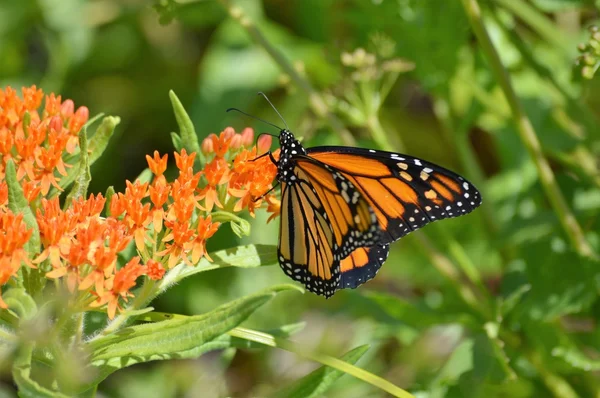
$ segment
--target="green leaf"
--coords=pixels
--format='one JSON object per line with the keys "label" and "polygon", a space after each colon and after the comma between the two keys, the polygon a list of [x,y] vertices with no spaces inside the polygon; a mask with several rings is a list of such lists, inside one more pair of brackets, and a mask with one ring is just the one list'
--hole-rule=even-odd
{"label": "green leaf", "polygon": [[195,152],[197,157],[195,161],[201,165],[205,162],[201,159],[202,155],[198,139],[194,126],[189,116],[176,94],[171,90],[169,94],[176,119],[180,130],[179,133],[183,146],[189,154],[190,153]]}
{"label": "green leaf", "polygon": [[137,180],[138,180],[142,183],[149,183],[152,181],[153,175],[152,171],[148,168],[146,168],[140,173],[136,179]]}
{"label": "green leaf", "polygon": [[600,360],[596,359],[592,359],[585,355],[575,346],[570,347],[558,347],[554,348],[551,352],[552,356],[562,359],[569,364],[574,368],[588,372],[593,371],[600,371]]}
{"label": "green leaf", "polygon": [[[292,324],[282,326],[278,328],[265,331],[260,333],[268,334],[274,338],[285,339],[302,330],[305,326],[305,322],[298,323]],[[232,347],[238,348],[251,349],[261,349],[266,347],[265,345],[260,343],[245,339],[237,337],[232,337],[231,343]]]}
{"label": "green leaf", "polygon": [[30,398],[52,397],[55,398],[67,398],[67,396],[55,391],[47,389],[31,379],[31,362],[33,350],[33,344],[27,344],[22,346],[18,356],[13,365],[12,373],[14,382],[17,384],[19,392],[19,397]]}
{"label": "green leaf", "polygon": [[[31,236],[25,247],[28,253],[29,258],[33,258],[40,253],[41,244],[38,224],[20,185],[17,178],[14,162],[10,160],[6,163],[5,172],[5,177],[8,188],[8,208],[15,214],[23,214],[23,219],[28,228],[33,230]],[[42,289],[45,284],[45,278],[41,270],[27,267],[21,267],[23,285],[31,295],[35,295]]]}
{"label": "green leaf", "polygon": [[75,178],[73,186],[64,203],[63,209],[67,209],[70,205],[73,199],[84,198],[87,196],[87,191],[91,178],[88,150],[87,129],[85,126],[79,131],[80,158],[79,156],[79,170]]}
{"label": "green leaf", "polygon": [[461,342],[454,350],[449,358],[441,369],[437,374],[432,386],[432,389],[438,389],[443,386],[452,385],[456,384],[464,373],[471,371],[473,368],[473,354],[474,340],[469,338]]}
{"label": "green leaf", "polygon": [[19,288],[12,288],[1,295],[3,299],[8,306],[8,308],[15,312],[19,317],[21,319],[32,319],[37,312],[37,306],[33,298],[29,295],[25,289]]}
{"label": "green leaf", "polygon": [[[93,136],[87,140],[88,148],[88,167],[92,165],[102,154],[108,145],[110,139],[113,134],[116,127],[120,122],[120,117],[108,116],[103,118],[101,123],[96,130]],[[81,163],[79,162],[68,171],[67,176],[62,177],[58,185],[63,189],[64,189],[74,182],[76,178],[80,173]],[[88,122],[82,130],[87,131],[87,127],[98,118],[98,116]],[[65,161],[69,163],[74,157],[70,156]],[[60,192],[56,191],[51,194],[51,197]],[[78,155],[81,156],[81,151]]]}
{"label": "green leaf", "polygon": [[519,305],[514,311],[517,316],[527,316],[534,320],[548,321],[553,320],[561,316],[582,311],[588,308],[596,299],[598,295],[598,283],[600,276],[600,264],[594,260],[582,257],[568,249],[562,240],[556,238],[552,240],[545,240],[529,244],[523,256],[526,266],[523,274],[531,288]]}
{"label": "green leaf", "polygon": [[[490,392],[500,390],[517,380],[514,373],[508,365],[506,356],[500,348],[496,339],[492,339],[484,333],[478,333],[458,347],[461,351],[455,351],[456,357],[452,356],[442,371],[448,376],[447,382],[455,381],[458,376],[458,384],[446,384],[460,390],[460,397],[478,397],[487,396]],[[444,392],[443,384],[439,383],[437,392]],[[466,358],[467,353],[471,353],[471,361]],[[458,369],[453,369],[449,366],[458,366]],[[456,396],[451,393],[447,396]],[[446,396],[445,393],[439,396]]]}
{"label": "green leaf", "polygon": [[516,308],[525,294],[531,290],[531,285],[527,284],[522,284],[514,288],[506,297],[498,299],[499,312],[502,317],[504,317],[509,314],[512,310]]}
{"label": "green leaf", "polygon": [[171,286],[185,278],[198,273],[219,268],[231,267],[250,268],[276,264],[278,261],[276,247],[273,245],[246,245],[211,253],[212,262],[203,257],[196,266],[192,267],[184,263],[178,265],[168,272],[159,285],[159,292],[163,292]]}
{"label": "green leaf", "polygon": [[476,335],[474,340],[473,357],[473,363],[474,379],[478,379],[480,384],[484,381],[494,384],[500,384],[510,379],[515,379],[514,371],[508,366],[508,359],[501,347],[498,340],[490,337],[482,333]]}
{"label": "green leaf", "polygon": [[183,143],[181,138],[177,133],[173,132],[170,133],[173,145],[176,151],[179,152],[184,148]]}
{"label": "green leaf", "polygon": [[231,221],[230,224],[233,232],[240,238],[244,237],[245,236],[249,236],[251,231],[251,227],[250,223],[246,220],[242,219],[240,219],[236,221]]}
{"label": "green leaf", "polygon": [[194,358],[209,350],[228,347],[230,340],[228,336],[216,339],[238,325],[246,319],[256,310],[282,291],[297,289],[294,285],[279,285],[225,304],[206,314],[195,316],[177,318],[160,322],[140,325],[125,328],[116,333],[93,340],[87,345],[92,352],[91,357],[92,364],[100,374],[94,383],[98,383],[109,374],[119,369],[138,363],[170,359]]}
{"label": "green leaf", "polygon": [[89,140],[88,144],[88,149],[90,153],[89,158],[89,164],[92,165],[103,153],[107,147],[111,137],[114,133],[116,127],[120,122],[120,118],[115,116],[108,116],[103,118],[101,123],[96,130],[93,136]]}
{"label": "green leaf", "polygon": [[111,205],[112,198],[115,194],[115,190],[113,186],[109,186],[106,191],[105,196],[106,201],[105,202],[105,213],[107,217],[111,216],[110,207],[110,203]]}
{"label": "green leaf", "polygon": [[[274,394],[275,397],[306,398],[321,397],[344,373],[339,370],[331,368],[326,366],[322,366],[296,382],[292,385]],[[364,345],[356,348],[343,355],[340,359],[348,363],[355,364],[363,355],[368,349],[369,345]]]}
{"label": "green leaf", "polygon": [[18,182],[14,163],[11,158],[6,164],[5,173],[5,177],[8,188],[8,205],[10,210],[15,214],[23,214],[23,219],[29,229],[33,229],[33,232],[26,246],[28,252],[31,257],[40,253],[40,243],[39,228],[36,220],[27,200],[24,195],[22,188]]}

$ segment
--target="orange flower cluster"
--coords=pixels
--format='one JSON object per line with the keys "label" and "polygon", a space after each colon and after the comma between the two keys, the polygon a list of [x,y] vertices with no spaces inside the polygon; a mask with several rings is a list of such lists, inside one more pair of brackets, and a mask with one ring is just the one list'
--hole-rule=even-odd
{"label": "orange flower cluster", "polygon": [[32,87],[22,89],[22,100],[10,86],[4,91],[0,89],[0,155],[2,159],[0,163],[0,181],[3,179],[5,166],[9,159],[13,160],[17,168],[17,175],[25,192],[26,198],[31,202],[37,199],[39,195],[46,196],[52,186],[61,191],[59,176],[67,176],[66,168],[70,166],[63,161],[63,153],[74,153],[78,144],[78,133],[83,125],[88,121],[89,113],[87,107],[79,107],[76,111],[72,100],[62,101],[60,96],[52,94],[46,96],[43,111],[38,112],[44,97],[42,90]]}
{"label": "orange flower cluster", "polygon": [[[214,134],[209,135],[202,143],[202,151],[210,160],[204,171],[207,183],[200,193],[200,197],[204,198],[206,211],[211,211],[214,205],[237,212],[247,208],[253,217],[254,211],[262,205],[262,196],[269,204],[278,202],[273,195],[267,194],[276,175],[277,168],[268,156],[259,157],[271,148],[272,139],[270,135],[261,135],[256,146],[248,149],[254,139],[254,133],[251,128],[247,128],[240,134],[236,134],[233,128],[228,127],[218,136]],[[279,149],[272,154],[276,159],[279,155]],[[271,206],[271,212],[278,212],[277,207]]]}
{"label": "orange flower cluster", "polygon": [[[213,208],[221,208],[221,220],[224,214],[248,209],[252,215],[261,204],[262,198],[271,188],[277,169],[268,157],[258,158],[258,154],[268,151],[271,145],[271,136],[264,136],[253,147],[254,133],[250,128],[239,134],[229,127],[219,135],[211,134],[202,144],[202,150],[208,162],[202,170],[194,170],[196,154],[183,151],[174,154],[179,176],[169,183],[164,174],[167,168],[168,155],[160,156],[157,151],[146,159],[154,177],[151,182],[127,181],[125,193],[116,193],[108,204],[102,195],[74,199],[68,208],[61,209],[58,197],[46,198],[51,185],[58,187],[59,175],[65,175],[64,154],[75,153],[78,143],[76,135],[88,118],[87,108],[74,112],[72,100],[60,102],[60,97],[48,95],[42,116],[37,113],[43,94],[34,88],[23,89],[23,100],[19,99],[13,90],[0,91],[0,277],[0,288],[16,276],[22,263],[43,269],[47,278],[60,280],[71,293],[77,293],[77,301],[95,307],[106,306],[109,317],[113,318],[123,302],[127,301],[140,276],[153,280],[161,280],[167,270],[182,262],[192,265],[198,263],[203,256],[211,260],[206,251],[206,241],[216,233],[221,223],[214,220]],[[13,214],[8,208],[8,190],[4,172],[7,159],[14,159],[18,170],[17,177],[29,201],[37,222],[42,247],[39,253],[28,253],[25,249],[33,230],[26,225],[21,214]],[[118,256],[133,242],[138,254],[119,268]],[[270,195],[265,195],[272,218],[278,213],[278,201]],[[6,308],[5,303],[0,299],[0,307]]]}

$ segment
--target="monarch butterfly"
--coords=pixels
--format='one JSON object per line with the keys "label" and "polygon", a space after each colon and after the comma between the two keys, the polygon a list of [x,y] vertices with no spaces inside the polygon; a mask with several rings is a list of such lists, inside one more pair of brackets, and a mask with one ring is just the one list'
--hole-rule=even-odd
{"label": "monarch butterfly", "polygon": [[[421,159],[402,154],[375,150],[338,146],[326,146],[306,148],[296,139],[279,113],[263,93],[259,93],[268,101],[285,125],[285,129],[261,120],[279,129],[280,155],[278,161],[270,152],[266,153],[277,166],[277,180],[281,185],[281,219],[278,249],[278,257],[281,268],[290,277],[304,284],[309,291],[330,298],[338,289],[355,288],[373,278],[388,257],[389,244],[433,221],[467,214],[481,204],[481,195],[471,183],[456,173]],[[236,111],[249,115],[235,108],[229,108]]]}

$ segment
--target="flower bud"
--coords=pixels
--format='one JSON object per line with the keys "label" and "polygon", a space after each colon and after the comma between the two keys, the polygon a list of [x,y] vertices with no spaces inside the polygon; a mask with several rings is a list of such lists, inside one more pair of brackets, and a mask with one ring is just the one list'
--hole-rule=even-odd
{"label": "flower bud", "polygon": [[232,138],[229,146],[230,148],[235,150],[238,149],[242,146],[242,138],[241,134],[235,134]]}
{"label": "flower bud", "polygon": [[60,109],[60,113],[62,117],[66,119],[71,117],[74,113],[74,103],[72,100],[68,99],[61,104]]}
{"label": "flower bud", "polygon": [[269,151],[272,144],[272,136],[264,134],[262,135],[261,135],[257,141],[257,144],[258,154],[261,154],[266,152]]}
{"label": "flower bud", "polygon": [[203,140],[201,146],[201,150],[203,154],[207,155],[211,153],[213,153],[214,149],[213,143],[212,136],[215,136],[215,134],[211,134]]}
{"label": "flower bud", "polygon": [[241,132],[242,144],[243,146],[248,147],[252,145],[254,138],[254,132],[252,128],[246,128]]}
{"label": "flower bud", "polygon": [[234,129],[231,127],[226,127],[221,134],[221,138],[222,136],[225,140],[229,140],[230,139],[236,134]]}
{"label": "flower bud", "polygon": [[50,130],[54,130],[56,132],[61,132],[63,127],[63,122],[60,116],[56,115],[51,118],[49,124],[49,128]]}

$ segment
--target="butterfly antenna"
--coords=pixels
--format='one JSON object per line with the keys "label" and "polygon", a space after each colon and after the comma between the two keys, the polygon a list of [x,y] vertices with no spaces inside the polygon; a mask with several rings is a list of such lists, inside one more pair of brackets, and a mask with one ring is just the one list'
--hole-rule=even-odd
{"label": "butterfly antenna", "polygon": [[235,111],[254,119],[262,122],[269,125],[274,127],[278,129],[278,130],[282,130],[280,127],[262,119],[255,116],[251,115],[236,108],[228,108],[226,111],[226,112]]}
{"label": "butterfly antenna", "polygon": [[273,109],[283,122],[286,127],[287,130],[289,130],[289,128],[286,122],[282,116],[268,98],[263,92],[260,92],[257,94],[263,96]]}

